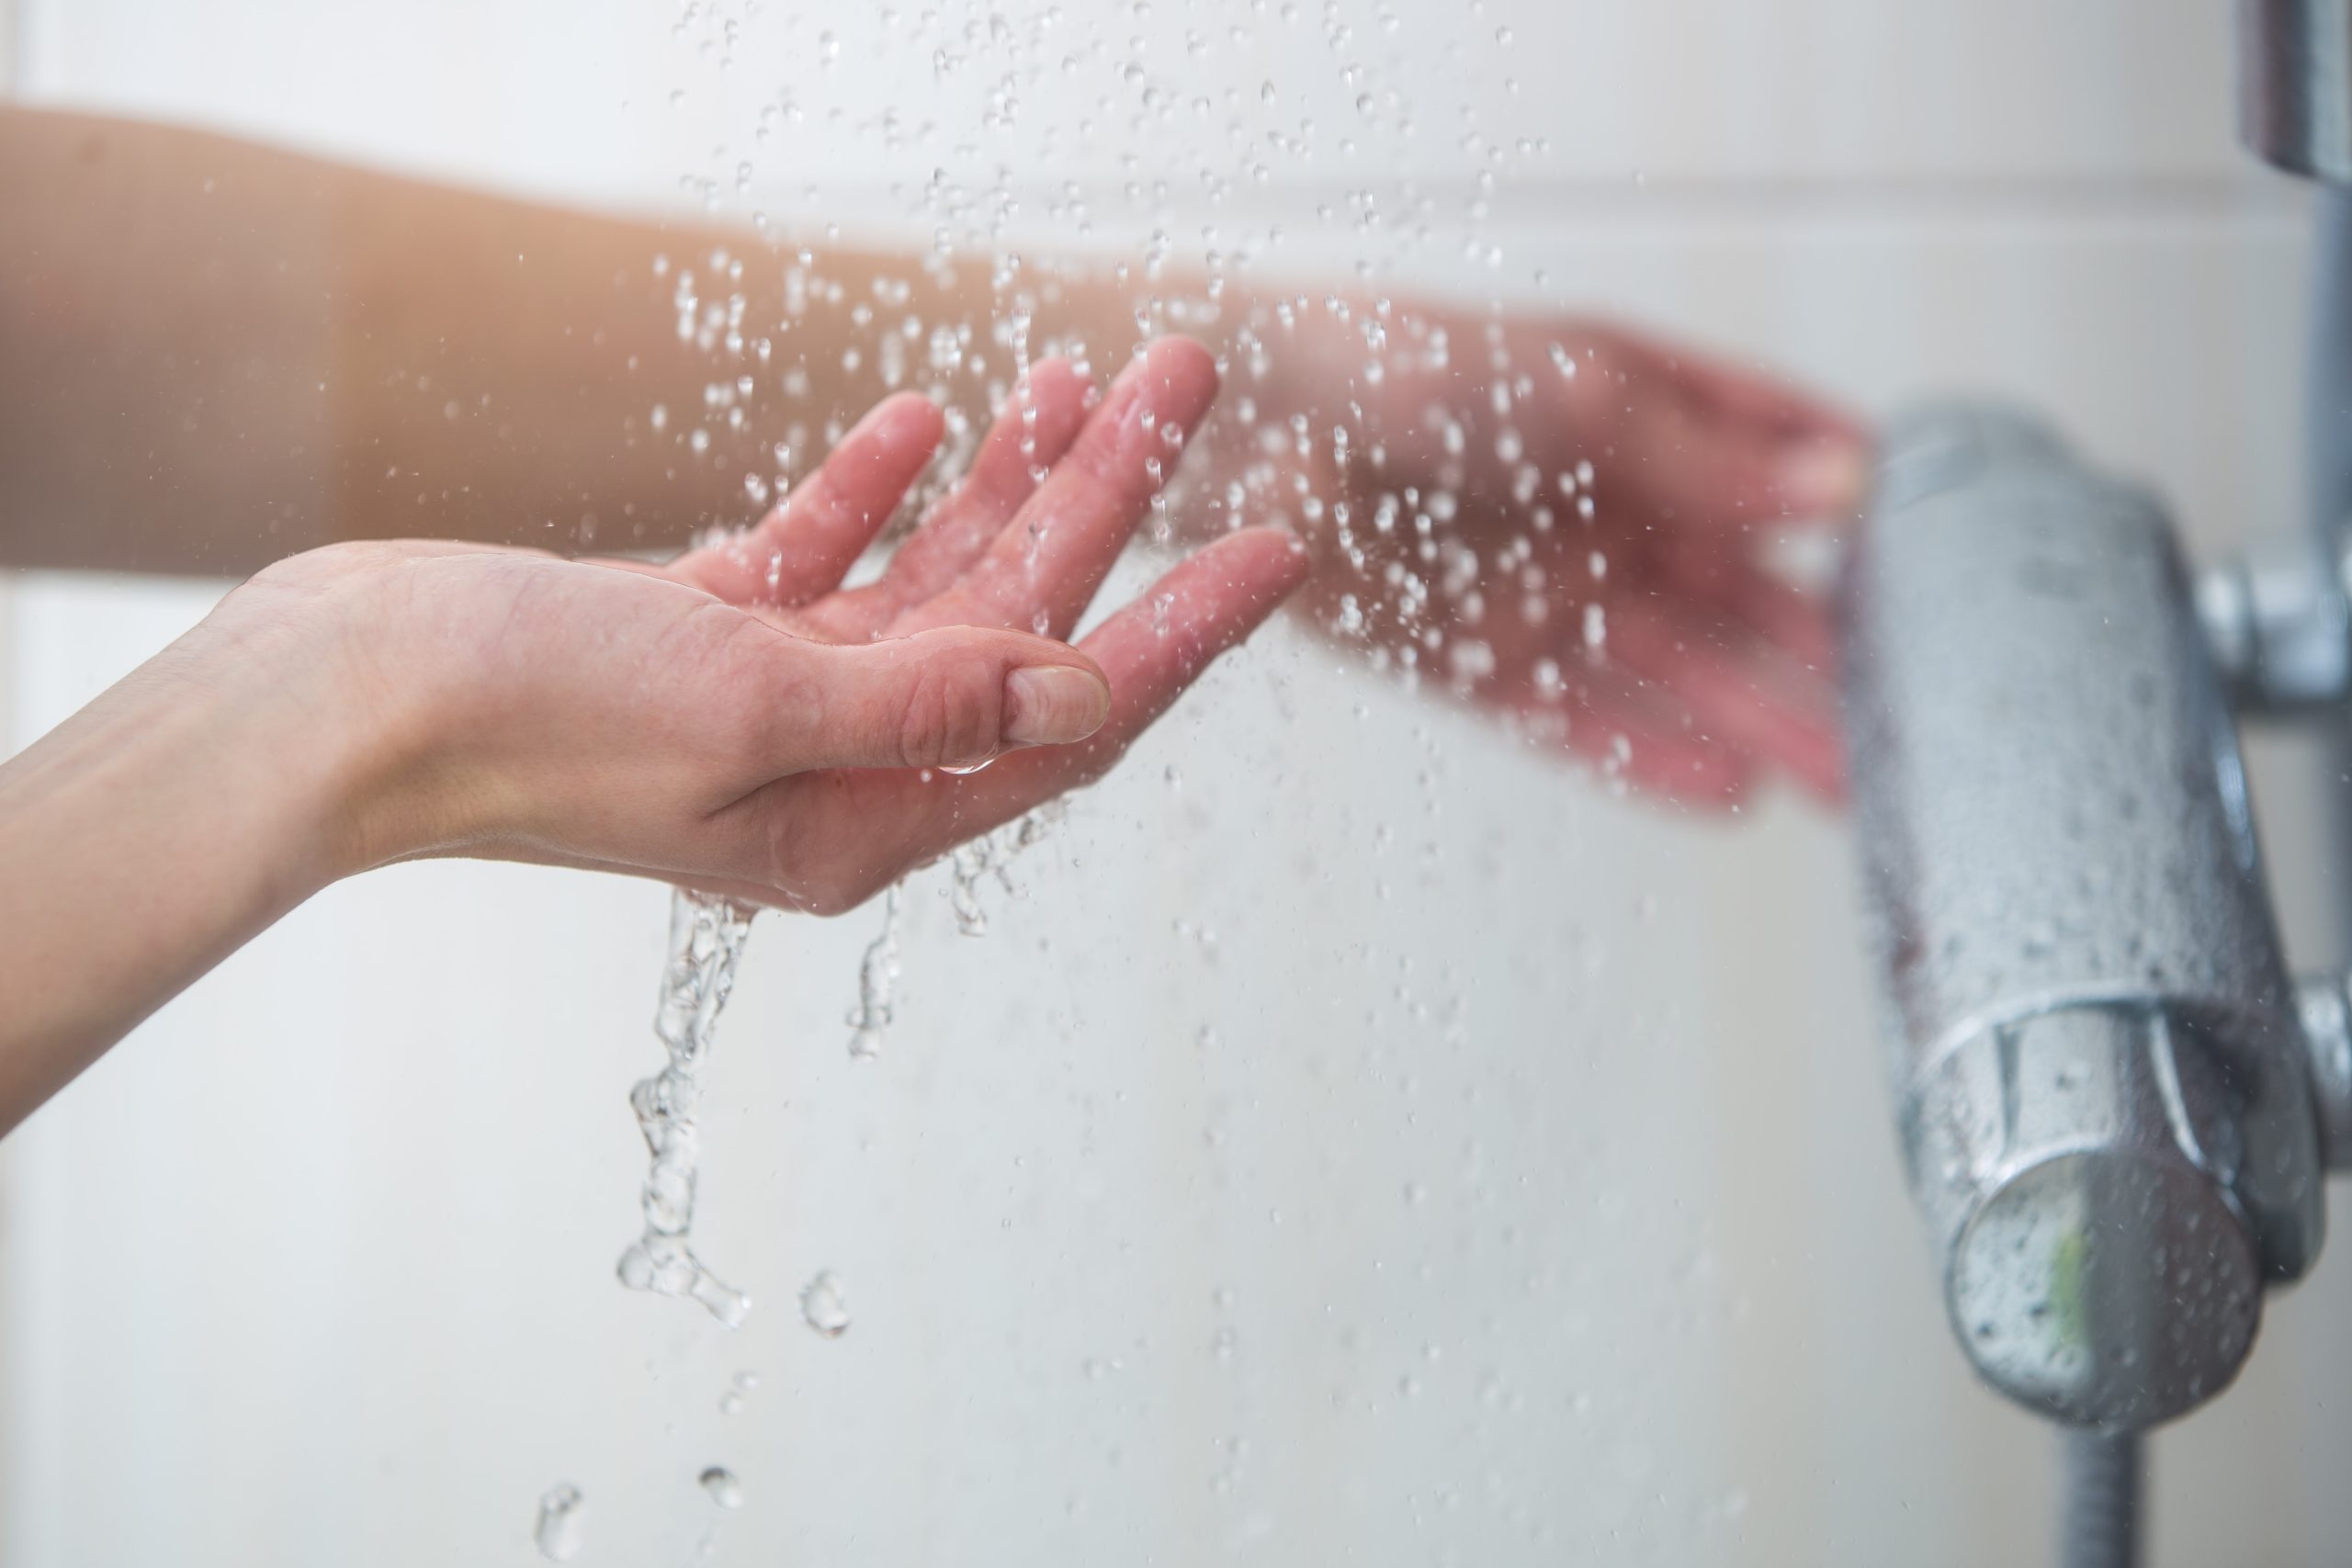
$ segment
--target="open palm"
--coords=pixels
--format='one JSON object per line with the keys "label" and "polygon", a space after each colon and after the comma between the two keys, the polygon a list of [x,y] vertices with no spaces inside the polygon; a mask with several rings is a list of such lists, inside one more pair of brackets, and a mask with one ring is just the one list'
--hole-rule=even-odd
{"label": "open palm", "polygon": [[659,568],[435,542],[339,547],[295,558],[262,574],[223,606],[223,633],[260,638],[325,620],[345,628],[337,645],[386,714],[385,733],[430,733],[433,744],[397,749],[361,820],[369,861],[460,852],[662,876],[747,902],[832,913],[854,907],[913,867],[1101,773],[1217,654],[1249,634],[1304,577],[1306,559],[1285,534],[1238,530],[1189,557],[1072,649],[1069,637],[1216,394],[1216,369],[1197,344],[1173,338],[1151,344],[1100,399],[1067,363],[1041,362],[983,441],[971,468],[869,585],[840,586],[936,447],[942,416],[921,396],[899,395],[877,406],[805,482],[757,526]]}

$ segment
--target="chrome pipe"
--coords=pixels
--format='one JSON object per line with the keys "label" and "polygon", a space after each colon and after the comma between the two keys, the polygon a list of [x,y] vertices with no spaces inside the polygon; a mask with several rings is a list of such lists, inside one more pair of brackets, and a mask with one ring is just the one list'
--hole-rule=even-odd
{"label": "chrome pipe", "polygon": [[2241,136],[2250,150],[2280,168],[2337,185],[2352,184],[2352,0],[2240,0],[2238,10],[2239,110]]}

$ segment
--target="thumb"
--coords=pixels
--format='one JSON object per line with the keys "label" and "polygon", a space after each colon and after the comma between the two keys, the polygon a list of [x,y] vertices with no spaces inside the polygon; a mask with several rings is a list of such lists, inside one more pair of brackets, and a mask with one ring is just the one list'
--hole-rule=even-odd
{"label": "thumb", "polygon": [[779,771],[799,772],[830,767],[974,767],[1012,748],[1081,740],[1101,727],[1109,711],[1108,681],[1091,659],[1065,644],[1012,631],[950,626],[906,637],[854,645],[786,643],[794,665],[790,683],[806,700],[783,705],[771,751]]}

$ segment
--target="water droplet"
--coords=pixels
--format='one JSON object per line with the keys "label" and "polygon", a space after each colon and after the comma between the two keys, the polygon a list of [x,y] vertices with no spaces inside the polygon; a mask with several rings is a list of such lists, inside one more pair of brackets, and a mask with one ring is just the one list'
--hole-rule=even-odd
{"label": "water droplet", "polygon": [[583,1499],[578,1489],[569,1483],[560,1483],[544,1494],[540,1501],[534,1539],[540,1555],[552,1561],[566,1562],[576,1556],[581,1547],[580,1517],[583,1508]]}
{"label": "water droplet", "polygon": [[741,1508],[744,1499],[741,1483],[731,1472],[720,1466],[711,1466],[703,1471],[698,1479],[701,1486],[718,1506],[730,1510]]}
{"label": "water droplet", "polygon": [[817,1274],[804,1289],[801,1295],[803,1319],[812,1330],[826,1338],[839,1338],[849,1329],[852,1322],[841,1283],[833,1273],[829,1270]]}

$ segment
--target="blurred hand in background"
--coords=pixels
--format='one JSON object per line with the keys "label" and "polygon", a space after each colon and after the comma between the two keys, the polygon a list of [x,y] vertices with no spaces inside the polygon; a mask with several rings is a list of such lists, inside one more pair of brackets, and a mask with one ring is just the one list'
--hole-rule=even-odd
{"label": "blurred hand in background", "polygon": [[1867,444],[1860,425],[1815,398],[1758,375],[1612,325],[1570,318],[1452,314],[1414,306],[1316,306],[1274,330],[1254,376],[1238,368],[1238,396],[1253,399],[1246,454],[1313,542],[1317,569],[1300,607],[1328,637],[1363,648],[1374,663],[1510,718],[1537,741],[1583,756],[1625,784],[1693,805],[1728,807],[1776,774],[1831,802],[1841,793],[1830,627],[1822,604],[1773,570],[1771,553],[1791,529],[1837,522],[1860,504]]}

